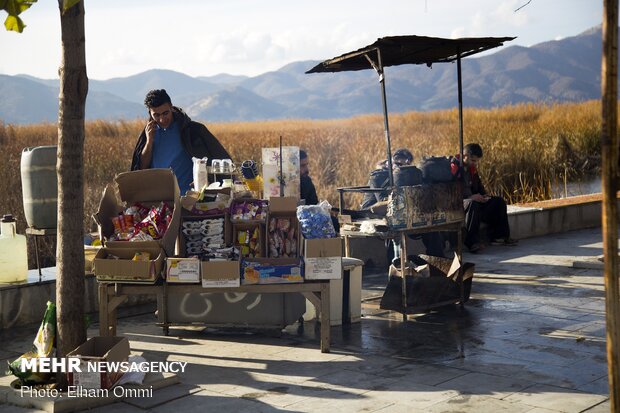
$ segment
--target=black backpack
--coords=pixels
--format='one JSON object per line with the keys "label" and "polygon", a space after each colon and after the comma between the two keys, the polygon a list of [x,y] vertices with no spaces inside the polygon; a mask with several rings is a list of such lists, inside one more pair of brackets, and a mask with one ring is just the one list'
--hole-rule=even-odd
{"label": "black backpack", "polygon": [[409,166],[401,166],[394,169],[394,185],[399,187],[406,186],[412,186],[419,185],[423,183],[423,176],[422,171],[416,167],[407,165]]}
{"label": "black backpack", "polygon": [[419,168],[421,169],[424,183],[441,183],[450,182],[454,180],[451,170],[451,160],[447,157],[426,157],[421,162]]}

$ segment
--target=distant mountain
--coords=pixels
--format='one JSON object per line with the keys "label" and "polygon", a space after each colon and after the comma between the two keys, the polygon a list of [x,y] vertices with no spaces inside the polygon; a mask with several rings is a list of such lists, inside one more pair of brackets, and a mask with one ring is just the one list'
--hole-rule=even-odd
{"label": "distant mountain", "polygon": [[244,80],[248,78],[248,76],[238,75],[232,75],[223,73],[218,75],[208,76],[200,76],[196,78],[210,83],[222,85],[236,85],[240,83]]}
{"label": "distant mountain", "polygon": [[[47,122],[56,122],[58,117],[58,100],[59,92],[58,81],[40,80],[35,81],[25,76],[12,76],[0,75],[0,95],[4,97],[0,101],[0,120],[6,123],[14,123],[23,124]],[[86,106],[86,119],[134,119],[140,116],[145,116],[145,109],[143,105],[125,100],[118,96],[107,92],[91,90],[88,95]]]}
{"label": "distant mountain", "polygon": [[[145,116],[144,97],[149,89],[166,88],[175,104],[184,108],[192,118],[205,121],[250,121],[287,118],[306,118],[315,119],[340,118],[381,111],[380,91],[376,73],[372,70],[326,74],[304,74],[319,61],[302,61],[289,64],[277,70],[252,77],[223,74],[212,76],[192,77],[174,71],[154,69],[128,77],[103,80],[90,80],[86,114],[87,119],[129,119]],[[541,43],[531,47],[505,45],[495,53],[476,58],[465,58],[462,63],[464,106],[485,108],[525,102],[554,102],[577,101],[600,98],[601,26],[572,37]],[[452,108],[457,104],[456,65],[443,63],[430,68],[420,65],[406,65],[386,68],[387,104],[390,112]],[[26,75],[8,76],[0,74],[0,120],[6,123],[21,123],[56,122],[58,107],[58,80],[40,79]]]}
{"label": "distant mountain", "polygon": [[56,122],[58,115],[58,92],[54,88],[21,76],[12,76],[0,75],[0,96],[4,97],[0,100],[0,119],[6,123],[27,123]]}
{"label": "distant mountain", "polygon": [[272,102],[245,89],[240,87],[235,87],[228,89],[220,90],[194,102],[193,104],[185,106],[185,110],[192,119],[207,119],[211,121],[254,121],[266,119],[273,119],[280,118],[285,109],[277,103]]}

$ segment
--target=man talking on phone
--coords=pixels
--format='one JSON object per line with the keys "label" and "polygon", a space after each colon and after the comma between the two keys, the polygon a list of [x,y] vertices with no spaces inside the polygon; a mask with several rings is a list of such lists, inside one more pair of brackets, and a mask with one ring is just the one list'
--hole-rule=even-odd
{"label": "man talking on phone", "polygon": [[136,170],[154,168],[171,168],[176,176],[181,194],[185,194],[190,187],[193,177],[193,164],[192,157],[201,158],[207,157],[209,166],[213,159],[231,159],[230,155],[210,131],[203,124],[191,120],[188,115],[179,108],[173,106],[170,97],[164,89],[148,91],[144,103],[149,113],[149,119],[136,144],[132,159],[131,170]]}
{"label": "man talking on phone", "polygon": [[478,174],[477,165],[483,155],[482,147],[474,142],[465,146],[463,150],[463,168],[461,169],[458,155],[452,158],[451,166],[452,174],[460,179],[463,184],[463,190],[466,234],[464,244],[473,254],[481,251],[483,247],[480,241],[479,230],[481,222],[487,223],[488,237],[492,245],[514,245],[518,242],[510,237],[510,230],[507,215],[507,207],[503,198],[488,195]]}

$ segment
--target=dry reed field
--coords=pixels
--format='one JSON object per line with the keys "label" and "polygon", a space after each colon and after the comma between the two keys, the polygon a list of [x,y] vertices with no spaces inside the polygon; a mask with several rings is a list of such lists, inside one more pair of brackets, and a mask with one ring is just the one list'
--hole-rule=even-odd
{"label": "dry reed field", "polygon": [[[581,179],[597,173],[600,167],[600,151],[601,113],[600,102],[591,102],[549,105],[541,104],[525,104],[492,109],[464,109],[464,141],[481,143],[485,153],[479,169],[488,191],[505,197],[510,204],[549,199],[552,188],[559,183]],[[334,206],[338,205],[337,187],[365,185],[376,162],[387,157],[382,115],[368,115],[338,120],[283,120],[260,122],[206,123],[239,164],[246,159],[260,160],[260,148],[278,146],[280,135],[285,145],[301,147],[309,152],[311,173],[320,199],[326,199]],[[144,125],[143,120],[112,122],[96,121],[86,122],[85,161],[85,232],[93,227],[91,216],[96,210],[103,189],[116,174],[128,170],[135,142]],[[405,146],[412,151],[417,162],[424,156],[452,155],[458,152],[458,113],[456,109],[428,112],[412,112],[389,115],[392,150]],[[10,125],[0,123],[0,149],[3,161],[0,165],[0,213],[12,213],[19,221],[18,231],[24,233],[25,223],[22,201],[20,170],[21,151],[27,147],[57,144],[56,124]],[[353,196],[347,199],[347,207],[358,207],[360,198]]]}

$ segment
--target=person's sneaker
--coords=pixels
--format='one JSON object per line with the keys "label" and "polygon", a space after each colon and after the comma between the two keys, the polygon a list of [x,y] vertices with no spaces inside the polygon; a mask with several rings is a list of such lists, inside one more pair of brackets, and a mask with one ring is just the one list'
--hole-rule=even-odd
{"label": "person's sneaker", "polygon": [[482,251],[483,250],[483,246],[479,243],[475,243],[468,248],[470,252],[476,254]]}

